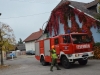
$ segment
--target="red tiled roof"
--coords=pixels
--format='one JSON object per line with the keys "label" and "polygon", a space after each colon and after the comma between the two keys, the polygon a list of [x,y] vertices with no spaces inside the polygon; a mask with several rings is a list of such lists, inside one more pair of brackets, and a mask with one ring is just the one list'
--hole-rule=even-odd
{"label": "red tiled roof", "polygon": [[27,42],[39,39],[42,35],[43,31],[44,30],[39,29],[41,30],[33,33],[24,40],[24,42]]}

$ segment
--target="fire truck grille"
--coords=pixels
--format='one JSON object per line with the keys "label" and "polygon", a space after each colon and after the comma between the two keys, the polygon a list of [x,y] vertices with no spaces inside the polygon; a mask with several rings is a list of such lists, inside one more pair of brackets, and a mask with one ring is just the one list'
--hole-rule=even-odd
{"label": "fire truck grille", "polygon": [[74,51],[76,52],[75,53],[87,52],[90,50],[87,49],[79,49]]}

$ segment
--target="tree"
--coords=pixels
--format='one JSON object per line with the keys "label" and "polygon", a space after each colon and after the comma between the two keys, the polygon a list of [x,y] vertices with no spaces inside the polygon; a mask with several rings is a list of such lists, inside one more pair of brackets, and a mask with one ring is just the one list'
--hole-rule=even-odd
{"label": "tree", "polygon": [[100,19],[100,0],[99,0],[97,6],[97,11],[98,15],[97,13],[96,17],[99,21]]}
{"label": "tree", "polygon": [[21,38],[20,38],[18,42],[18,44],[23,44],[23,42]]}
{"label": "tree", "polygon": [[6,52],[6,60],[7,58],[7,53],[12,50],[15,50],[15,45],[10,43],[13,41],[11,39],[13,38],[8,38],[10,39],[5,39],[4,44],[2,48],[2,50]]}
{"label": "tree", "polygon": [[98,19],[99,20],[98,25],[98,31],[100,34],[100,0],[98,0],[97,9],[97,13],[99,14],[96,15],[96,19]]}
{"label": "tree", "polygon": [[11,50],[9,49],[16,43],[15,38],[13,31],[10,26],[3,23],[0,23],[0,45],[1,59],[1,65],[4,65],[3,56],[3,51]]}

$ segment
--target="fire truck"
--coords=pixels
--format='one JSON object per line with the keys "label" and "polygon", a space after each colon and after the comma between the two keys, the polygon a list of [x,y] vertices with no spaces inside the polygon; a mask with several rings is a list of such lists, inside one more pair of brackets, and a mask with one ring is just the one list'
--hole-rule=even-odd
{"label": "fire truck", "polygon": [[61,63],[63,67],[67,69],[71,67],[71,64],[75,63],[75,61],[79,61],[77,62],[81,65],[86,65],[88,61],[88,58],[93,56],[94,54],[92,50],[93,47],[91,41],[92,41],[86,33],[70,33],[68,34],[60,35],[53,37],[48,38],[41,40],[35,42],[35,58],[40,61],[40,63],[44,66],[48,64],[49,62],[50,64],[52,60],[51,59],[51,53],[48,51],[51,50],[51,46],[54,45],[55,47],[56,52],[58,56],[58,63]]}

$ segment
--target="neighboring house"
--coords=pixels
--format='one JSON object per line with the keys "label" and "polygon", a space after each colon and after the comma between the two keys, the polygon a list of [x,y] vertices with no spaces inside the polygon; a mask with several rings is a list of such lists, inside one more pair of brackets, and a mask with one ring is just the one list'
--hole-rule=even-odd
{"label": "neighboring house", "polygon": [[25,44],[17,44],[15,50],[26,51],[25,46]]}
{"label": "neighboring house", "polygon": [[49,20],[45,28],[44,32],[44,36],[47,35],[48,35],[48,37],[56,36],[56,35],[69,33],[70,32],[85,32],[89,34],[87,35],[93,36],[94,40],[94,42],[100,42],[99,36],[100,38],[100,33],[97,33],[98,28],[100,28],[100,24],[99,26],[100,21],[94,18],[98,13],[97,10],[97,4],[100,2],[97,0],[93,1],[89,3],[84,3],[78,2],[67,0],[61,0],[61,2],[53,9]]}
{"label": "neighboring house", "polygon": [[17,44],[15,48],[16,52],[16,56],[21,55],[25,55],[26,53],[25,44]]}
{"label": "neighboring house", "polygon": [[38,30],[40,31],[34,32],[24,40],[26,49],[26,51],[31,50],[35,51],[35,44],[36,40],[39,40],[45,38],[41,35],[43,34],[43,30],[42,29]]}

